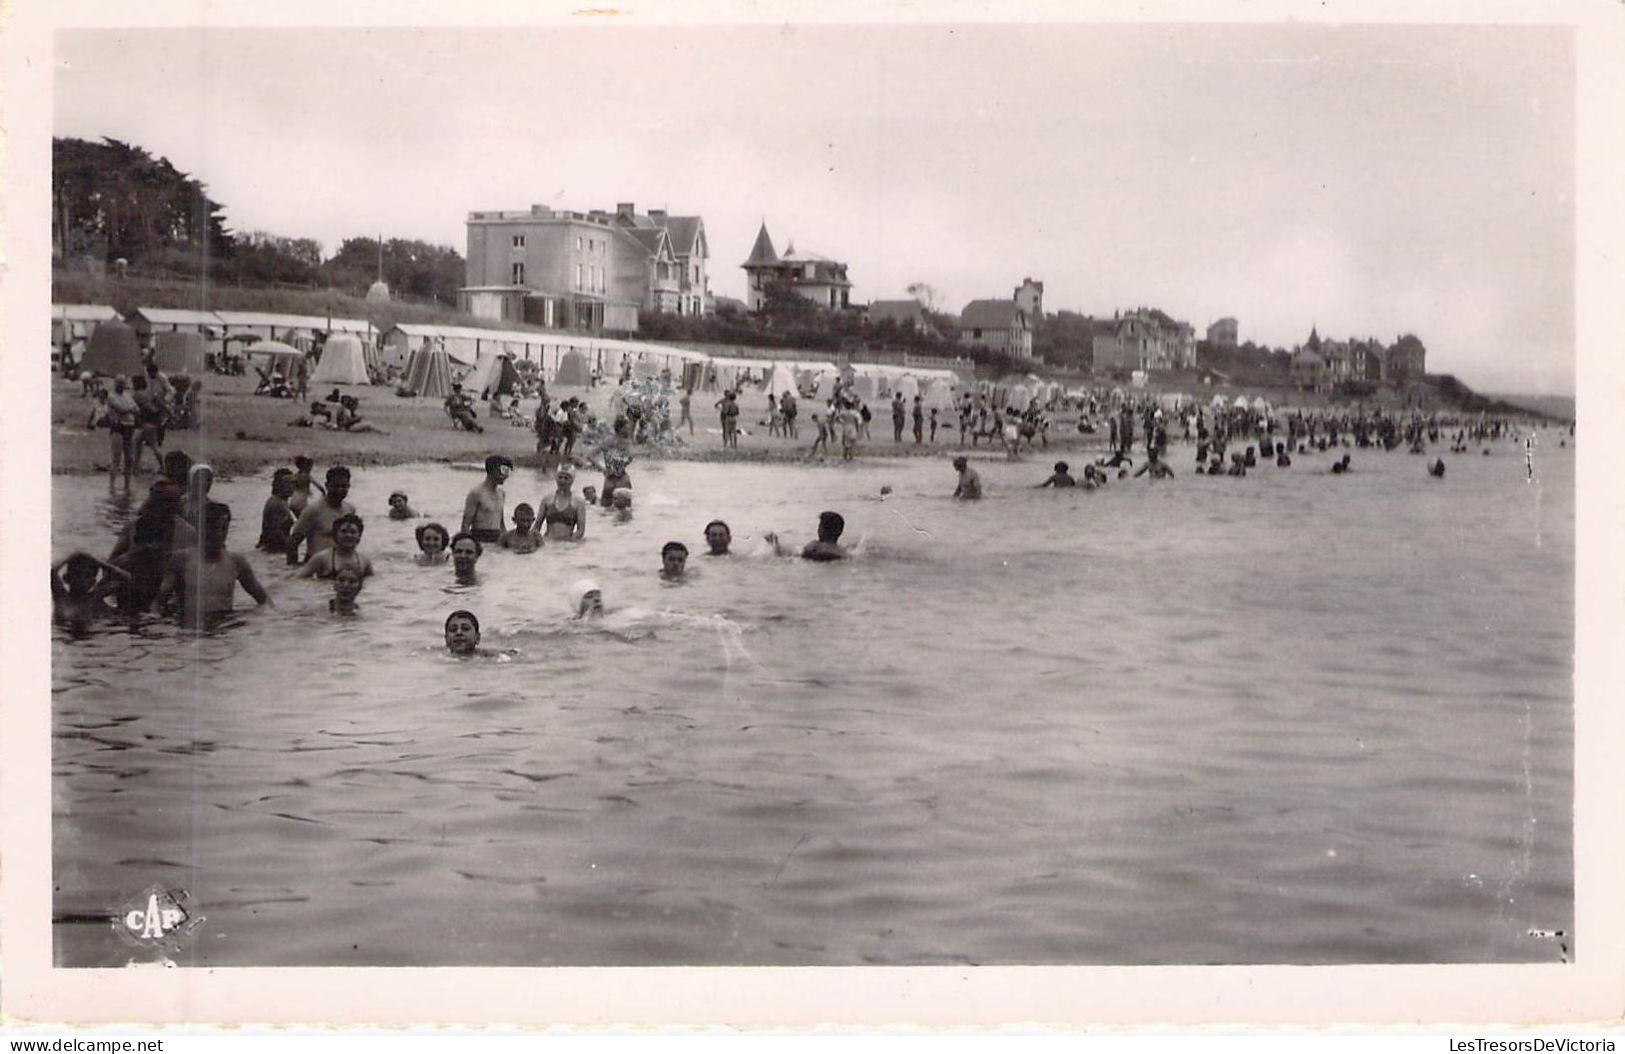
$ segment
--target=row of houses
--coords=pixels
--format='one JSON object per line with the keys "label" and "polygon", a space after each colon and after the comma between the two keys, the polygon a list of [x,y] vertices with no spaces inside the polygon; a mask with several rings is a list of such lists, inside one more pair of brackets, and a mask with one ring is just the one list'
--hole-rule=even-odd
{"label": "row of houses", "polygon": [[1425,374],[1425,347],[1418,341],[1401,339],[1391,346],[1385,346],[1378,339],[1350,340],[1322,339],[1313,326],[1308,340],[1292,352],[1290,368],[1294,383],[1301,387],[1314,389],[1349,381],[1394,384],[1420,379]]}

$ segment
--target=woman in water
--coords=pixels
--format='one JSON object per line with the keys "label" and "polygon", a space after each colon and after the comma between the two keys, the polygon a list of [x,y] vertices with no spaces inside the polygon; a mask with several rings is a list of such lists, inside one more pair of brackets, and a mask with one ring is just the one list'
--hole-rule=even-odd
{"label": "woman in water", "polygon": [[544,526],[543,536],[547,540],[580,541],[584,536],[586,517],[584,500],[573,493],[575,470],[571,465],[562,465],[555,475],[557,490],[542,499],[538,507],[538,514]]}
{"label": "woman in water", "polygon": [[446,528],[435,521],[419,526],[414,533],[420,552],[414,560],[420,566],[431,566],[445,563],[448,559],[447,552],[449,545],[449,534]]}

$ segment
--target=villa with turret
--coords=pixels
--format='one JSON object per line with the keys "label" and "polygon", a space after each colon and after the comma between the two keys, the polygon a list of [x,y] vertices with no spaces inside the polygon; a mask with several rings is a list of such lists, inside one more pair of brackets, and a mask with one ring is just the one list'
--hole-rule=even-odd
{"label": "villa with turret", "polygon": [[797,251],[792,241],[782,256],[777,254],[764,222],[763,222],[748,259],[741,265],[747,275],[747,305],[752,312],[762,310],[768,287],[779,282],[798,295],[827,310],[843,310],[849,305],[851,283],[847,277],[847,264],[813,253]]}

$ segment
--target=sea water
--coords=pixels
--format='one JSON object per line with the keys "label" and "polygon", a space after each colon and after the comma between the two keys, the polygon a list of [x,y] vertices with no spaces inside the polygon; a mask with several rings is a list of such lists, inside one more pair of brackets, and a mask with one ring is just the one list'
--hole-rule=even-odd
{"label": "sea water", "polygon": [[[96,918],[152,884],[183,891],[200,922],[173,959],[195,965],[1103,964],[1556,961],[1574,950],[1572,853],[1574,454],[1546,432],[1531,483],[1516,444],[1451,457],[1441,480],[1409,453],[1354,450],[1352,474],[1330,475],[1330,452],[1236,478],[1192,475],[1189,448],[1174,449],[1174,481],[1117,480],[1101,492],[1036,490],[1053,457],[979,461],[987,499],[956,504],[948,458],[808,466],[634,462],[635,518],[624,525],[590,509],[586,541],[522,556],[488,549],[475,587],[455,586],[449,567],[414,566],[413,526],[384,516],[392,489],[452,529],[478,472],[428,465],[358,470],[351,498],[368,521],[362,548],[376,564],[353,619],[329,615],[327,584],[290,579],[281,558],[251,552],[270,475],[219,481],[213,494],[236,512],[231,545],[249,556],[277,605],[203,636],[151,620],[53,636],[55,949],[60,965],[118,965],[140,956]],[[105,550],[132,510],[99,478],[56,479],[53,548]],[[835,565],[772,557],[764,532],[803,543],[825,508],[843,512],[855,558]],[[458,661],[444,653],[441,624],[458,607],[476,612],[495,658]],[[598,624],[571,621],[567,587],[585,575],[601,585],[610,616]],[[657,576],[662,543],[688,543],[690,580],[674,587]],[[705,558],[702,527],[717,516],[732,524],[735,556]],[[524,467],[507,485],[509,507],[552,489]]]}

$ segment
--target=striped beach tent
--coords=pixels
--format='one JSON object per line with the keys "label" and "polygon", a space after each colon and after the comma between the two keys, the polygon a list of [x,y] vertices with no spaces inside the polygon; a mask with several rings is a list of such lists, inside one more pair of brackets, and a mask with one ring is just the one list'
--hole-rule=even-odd
{"label": "striped beach tent", "polygon": [[449,359],[444,349],[435,343],[414,351],[409,359],[403,384],[414,391],[418,396],[443,398],[451,393],[451,383]]}

